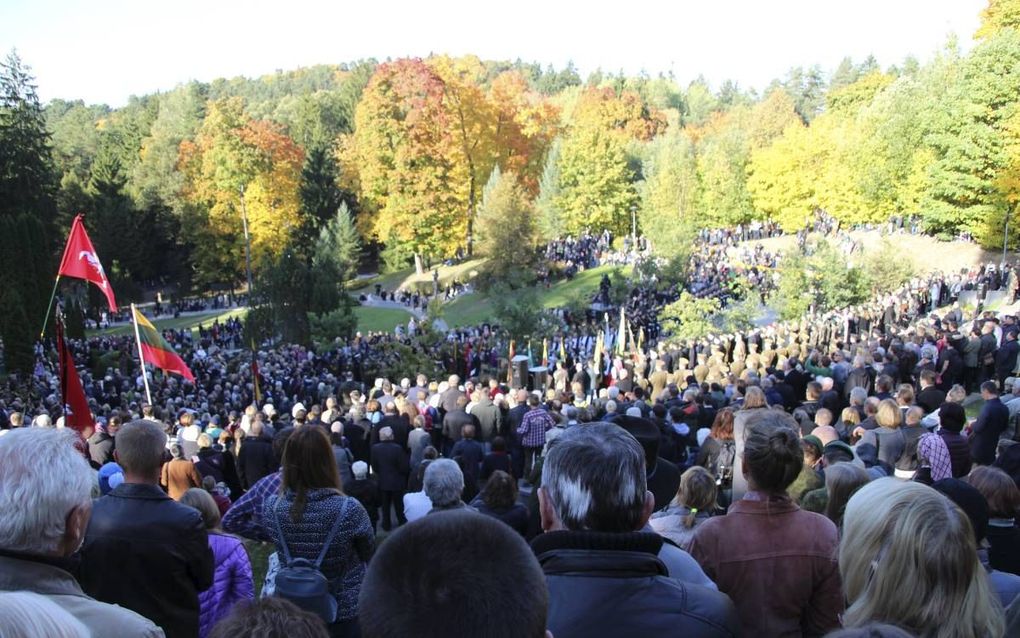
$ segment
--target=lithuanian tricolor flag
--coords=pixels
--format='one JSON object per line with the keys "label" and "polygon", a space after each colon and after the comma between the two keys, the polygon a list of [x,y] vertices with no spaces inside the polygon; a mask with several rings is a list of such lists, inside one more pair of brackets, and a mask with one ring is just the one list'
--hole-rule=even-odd
{"label": "lithuanian tricolor flag", "polygon": [[143,362],[151,364],[167,372],[175,373],[194,383],[194,376],[182,359],[176,354],[154,326],[136,307],[132,306],[139,349]]}

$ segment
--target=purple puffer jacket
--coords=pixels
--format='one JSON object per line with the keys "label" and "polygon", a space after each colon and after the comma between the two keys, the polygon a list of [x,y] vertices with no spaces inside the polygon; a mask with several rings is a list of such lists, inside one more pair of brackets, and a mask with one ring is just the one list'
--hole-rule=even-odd
{"label": "purple puffer jacket", "polygon": [[209,634],[216,623],[230,612],[236,602],[253,599],[254,595],[253,575],[249,558],[244,547],[237,537],[211,531],[208,535],[209,544],[214,556],[215,567],[213,585],[208,589],[199,593],[200,624],[199,637],[204,638]]}

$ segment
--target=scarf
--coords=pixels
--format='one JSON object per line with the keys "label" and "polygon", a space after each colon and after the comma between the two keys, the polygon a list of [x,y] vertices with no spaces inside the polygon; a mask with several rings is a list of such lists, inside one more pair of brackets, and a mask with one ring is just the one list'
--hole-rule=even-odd
{"label": "scarf", "polygon": [[928,433],[921,436],[918,443],[917,451],[919,459],[931,469],[932,482],[952,477],[951,461],[947,446],[940,436],[932,433]]}

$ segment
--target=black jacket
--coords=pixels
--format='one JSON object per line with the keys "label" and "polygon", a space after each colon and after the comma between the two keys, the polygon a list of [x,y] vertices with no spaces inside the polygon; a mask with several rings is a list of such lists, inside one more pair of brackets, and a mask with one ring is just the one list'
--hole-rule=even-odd
{"label": "black jacket", "polygon": [[462,430],[465,425],[475,425],[477,433],[478,423],[478,419],[461,408],[446,413],[443,421],[442,432],[446,440],[454,443],[462,439]]}
{"label": "black jacket", "polygon": [[995,459],[997,446],[1000,436],[1008,427],[1009,417],[1008,408],[996,397],[986,402],[972,427],[972,434],[970,442],[972,460],[977,464],[986,465],[991,465]]}
{"label": "black jacket", "polygon": [[640,636],[679,636],[726,637],[740,635],[740,622],[733,604],[725,594],[669,578],[667,569],[657,556],[663,542],[661,537],[651,532],[611,533],[584,531],[556,531],[539,535],[531,543],[545,574],[549,592],[548,629],[558,638],[591,637],[608,638]]}
{"label": "black jacket", "polygon": [[407,453],[395,441],[386,441],[374,445],[371,452],[372,464],[372,469],[376,476],[381,491],[404,491],[407,486],[409,470],[409,461]]}
{"label": "black jacket", "polygon": [[371,440],[373,447],[380,442],[379,433],[382,429],[387,427],[391,428],[395,442],[403,448],[407,448],[410,426],[406,418],[400,415],[386,415],[372,428]]}
{"label": "black jacket", "polygon": [[244,438],[237,459],[237,471],[242,487],[247,490],[259,480],[264,477],[275,472],[279,466],[272,448],[272,439],[263,435],[255,438]]}
{"label": "black jacket", "polygon": [[106,463],[113,461],[113,454],[115,442],[114,437],[104,432],[97,432],[93,436],[88,439],[88,446],[92,463],[99,468]]}
{"label": "black jacket", "polygon": [[915,403],[924,410],[926,414],[930,414],[940,407],[945,401],[946,393],[933,385],[919,392],[916,397]]}
{"label": "black jacket", "polygon": [[199,592],[209,588],[213,583],[214,562],[203,520],[197,510],[175,502],[156,485],[125,483],[117,487],[106,496],[95,501],[81,554],[79,581],[87,594],[104,602],[121,605],[151,620],[165,631],[167,638],[195,638],[199,629]]}

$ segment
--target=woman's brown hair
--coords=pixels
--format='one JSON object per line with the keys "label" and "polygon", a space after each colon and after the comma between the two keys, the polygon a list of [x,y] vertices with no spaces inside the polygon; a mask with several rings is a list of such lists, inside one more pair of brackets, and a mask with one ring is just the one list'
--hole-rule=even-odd
{"label": "woman's brown hair", "polygon": [[329,439],[321,427],[309,425],[303,425],[295,428],[286,443],[283,454],[282,467],[281,495],[293,490],[295,495],[290,515],[295,522],[300,520],[306,504],[307,492],[313,489],[331,489],[342,495],[341,483],[336,462]]}
{"label": "woman's brown hair", "polygon": [[998,467],[984,466],[977,466],[964,480],[979,491],[988,503],[990,516],[994,518],[1014,518],[1020,505],[1020,491],[1011,477]]}
{"label": "woman's brown hair", "polygon": [[729,408],[725,408],[718,411],[711,426],[710,435],[714,440],[734,440],[734,411]]}
{"label": "woman's brown hair", "polygon": [[504,509],[511,508],[517,501],[518,492],[517,487],[516,480],[504,471],[496,470],[490,477],[483,488],[482,495],[482,501],[491,508],[496,509]]}

